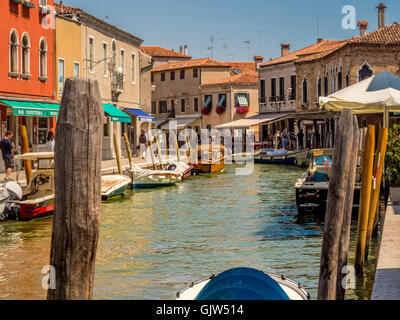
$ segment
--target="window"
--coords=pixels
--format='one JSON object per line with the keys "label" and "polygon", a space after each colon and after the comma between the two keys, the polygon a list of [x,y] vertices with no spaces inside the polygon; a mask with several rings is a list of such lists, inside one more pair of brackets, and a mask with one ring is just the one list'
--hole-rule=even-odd
{"label": "window", "polygon": [[40,0],[39,2],[39,6],[44,7],[48,6],[47,5],[47,0]]}
{"label": "window", "polygon": [[279,97],[279,101],[285,101],[285,86],[284,77],[280,77],[279,80],[280,84]]}
{"label": "window", "polygon": [[151,81],[153,84],[154,80],[154,73],[151,73]]}
{"label": "window", "polygon": [[123,49],[121,49],[120,54],[121,61],[120,62],[121,73],[123,73],[124,75],[125,71],[125,50]]}
{"label": "window", "polygon": [[269,101],[273,102],[276,101],[276,80],[277,79],[273,78],[271,80],[271,100]]}
{"label": "window", "polygon": [[171,81],[175,80],[175,73],[173,70],[170,74],[170,79]]}
{"label": "window", "polygon": [[131,79],[134,84],[136,81],[136,58],[134,53],[132,53],[131,58]]}
{"label": "window", "polygon": [[10,45],[9,43],[10,49],[10,72],[13,73],[18,73],[18,44],[19,46],[18,39],[17,31],[13,30],[10,36]]}
{"label": "window", "polygon": [[236,93],[235,96],[235,106],[238,107],[248,107],[250,106],[249,101],[249,94],[247,93]]}
{"label": "window", "polygon": [[175,100],[171,100],[170,104],[171,108],[170,110],[171,114],[171,118],[172,116],[174,119],[175,115]]}
{"label": "window", "polygon": [[46,141],[48,129],[48,118],[45,118],[42,117],[38,118],[38,144],[42,145],[46,144],[47,141]]}
{"label": "window", "polygon": [[341,90],[343,87],[343,77],[342,72],[341,70],[338,74],[338,90]]}
{"label": "window", "polygon": [[159,113],[167,113],[167,101],[160,101],[159,104]]}
{"label": "window", "polygon": [[328,89],[328,85],[329,81],[328,76],[325,76],[324,81],[324,95],[327,96],[329,95]]}
{"label": "window", "polygon": [[74,62],[74,76],[75,78],[79,78],[80,74],[80,64],[78,62]]}
{"label": "window", "polygon": [[112,42],[112,61],[114,65],[115,68],[116,65],[116,44],[114,40]]}
{"label": "window", "polygon": [[204,98],[204,102],[203,107],[212,108],[213,103],[212,100],[212,95],[205,95]]}
{"label": "window", "polygon": [[198,112],[199,110],[199,100],[196,96],[196,98],[194,98],[194,112]]}
{"label": "window", "polygon": [[89,37],[89,70],[92,74],[94,71],[94,39],[93,37]]}
{"label": "window", "polygon": [[217,107],[226,107],[226,94],[219,94],[218,97],[218,102]]}
{"label": "window", "polygon": [[350,84],[350,77],[348,73],[346,76],[346,86],[347,88]]}
{"label": "window", "polygon": [[180,79],[185,79],[185,70],[184,69],[180,71]]}
{"label": "window", "polygon": [[47,78],[47,43],[45,39],[43,38],[40,42],[40,47],[39,45],[40,51],[40,56],[39,73],[39,77],[42,78]]}
{"label": "window", "polygon": [[322,82],[321,77],[318,78],[317,87],[317,99],[319,102],[319,97],[323,96],[322,95]]}
{"label": "window", "polygon": [[260,102],[263,103],[265,102],[265,81],[263,78],[260,82]]}
{"label": "window", "polygon": [[161,81],[165,81],[165,73],[163,73],[165,72],[161,73]]}
{"label": "window", "polygon": [[156,114],[156,102],[154,101],[153,100],[151,108],[151,112],[153,115]]}
{"label": "window", "polygon": [[106,116],[104,118],[103,134],[104,137],[108,137],[109,135],[109,126],[110,128],[109,122],[109,118],[110,117]]}
{"label": "window", "polygon": [[63,93],[64,82],[65,72],[65,68],[64,63],[65,63],[63,59],[59,59],[58,64],[58,81],[59,95],[62,95]]}
{"label": "window", "polygon": [[185,113],[185,99],[181,99],[181,113]]}
{"label": "window", "polygon": [[366,63],[365,63],[361,69],[360,68],[359,75],[359,81],[362,81],[366,79],[371,77],[373,74],[373,72]]}
{"label": "window", "polygon": [[308,86],[307,79],[304,79],[303,82],[303,87],[302,85],[303,91],[303,98],[302,100],[303,104],[308,104]]}
{"label": "window", "polygon": [[291,91],[290,100],[296,100],[296,75],[292,75],[291,78],[291,89],[292,89]]}
{"label": "window", "polygon": [[197,78],[198,76],[198,68],[194,68],[193,71],[193,78]]}
{"label": "window", "polygon": [[21,71],[23,75],[29,75],[30,73],[30,42],[29,38],[27,34],[24,34],[22,38],[21,55],[21,63],[22,63],[21,67]]}
{"label": "window", "polygon": [[103,66],[103,76],[106,77],[107,77],[108,67],[108,59],[107,61],[108,55],[108,47],[107,43],[103,42],[102,52]]}

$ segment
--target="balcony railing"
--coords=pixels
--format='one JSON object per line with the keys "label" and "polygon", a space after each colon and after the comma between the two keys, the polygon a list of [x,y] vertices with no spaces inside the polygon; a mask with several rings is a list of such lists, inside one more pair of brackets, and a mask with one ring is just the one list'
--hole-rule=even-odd
{"label": "balcony railing", "polygon": [[269,97],[269,102],[276,102],[277,100],[277,96],[271,96],[273,97]]}
{"label": "balcony railing", "polygon": [[289,101],[297,100],[296,99],[296,94],[289,94],[288,97]]}
{"label": "balcony railing", "polygon": [[285,101],[285,97],[283,94],[282,96],[278,96],[277,99],[279,102],[284,102]]}
{"label": "balcony railing", "polygon": [[266,97],[260,97],[259,99],[259,103],[265,103],[266,101]]}

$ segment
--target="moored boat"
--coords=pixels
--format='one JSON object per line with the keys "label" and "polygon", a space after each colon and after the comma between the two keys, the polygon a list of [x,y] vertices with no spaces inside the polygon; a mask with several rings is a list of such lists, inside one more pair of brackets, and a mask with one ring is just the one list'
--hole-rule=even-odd
{"label": "moored boat", "polygon": [[262,164],[274,164],[293,165],[302,164],[308,153],[308,150],[294,151],[289,151],[285,149],[262,149],[254,155],[254,162]]}
{"label": "moored boat", "polygon": [[199,145],[197,148],[197,157],[196,161],[192,164],[193,168],[192,170],[196,173],[215,173],[220,172],[224,170],[225,164],[225,149],[223,146],[207,145]]}
{"label": "moored boat", "polygon": [[311,295],[297,282],[286,277],[271,273],[267,273],[251,268],[233,268],[215,276],[214,275],[192,283],[182,290],[177,293],[177,300],[309,300]]}
{"label": "moored boat", "polygon": [[[333,149],[316,149],[310,151],[310,164],[306,172],[299,177],[295,183],[296,195],[296,202],[299,215],[304,213],[325,215],[329,183],[329,179],[332,163]],[[354,200],[353,207],[358,207],[361,187],[361,178],[360,174],[356,174],[356,181],[354,191]]]}
{"label": "moored boat", "polygon": [[182,161],[179,161],[172,163],[165,169],[168,171],[176,171],[181,173],[182,174],[182,178],[185,179],[191,176],[193,166]]}
{"label": "moored boat", "polygon": [[132,165],[129,174],[131,179],[132,187],[135,188],[151,188],[171,186],[183,180],[182,179],[182,173],[178,171],[164,170],[157,170],[143,169],[133,164]]}
{"label": "moored boat", "polygon": [[131,179],[129,177],[121,175],[109,175],[107,176],[102,176],[101,179],[101,192],[102,200],[106,201],[110,199],[122,196],[127,188],[131,183]]}

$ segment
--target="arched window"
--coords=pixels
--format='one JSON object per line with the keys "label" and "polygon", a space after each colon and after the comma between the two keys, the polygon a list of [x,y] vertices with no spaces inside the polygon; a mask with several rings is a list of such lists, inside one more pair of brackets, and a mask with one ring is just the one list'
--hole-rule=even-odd
{"label": "arched window", "polygon": [[317,88],[317,101],[319,101],[319,97],[323,96],[322,95],[322,80],[320,76],[318,77]]}
{"label": "arched window", "polygon": [[112,60],[114,64],[115,66],[116,64],[116,56],[117,50],[115,41],[113,39],[112,44]]}
{"label": "arched window", "polygon": [[30,73],[30,43],[29,36],[26,34],[24,34],[22,38],[21,47],[21,73],[24,75],[29,75]]}
{"label": "arched window", "polygon": [[47,43],[44,37],[40,40],[39,51],[39,77],[42,78],[47,78]]}
{"label": "arched window", "polygon": [[303,81],[302,89],[303,93],[303,98],[302,100],[303,104],[308,104],[308,85],[306,77]]}
{"label": "arched window", "polygon": [[324,80],[324,95],[327,96],[329,95],[329,84],[328,84],[329,82],[328,75],[325,75]]}
{"label": "arched window", "polygon": [[18,73],[18,47],[19,45],[17,32],[14,29],[11,33],[10,38],[9,48],[10,64],[10,73]]}
{"label": "arched window", "polygon": [[341,68],[338,74],[338,90],[341,90],[343,87],[343,75],[342,70]]}
{"label": "arched window", "polygon": [[361,81],[371,77],[373,74],[373,70],[369,67],[367,63],[364,63],[364,64],[360,70],[359,71],[358,75],[359,81]]}

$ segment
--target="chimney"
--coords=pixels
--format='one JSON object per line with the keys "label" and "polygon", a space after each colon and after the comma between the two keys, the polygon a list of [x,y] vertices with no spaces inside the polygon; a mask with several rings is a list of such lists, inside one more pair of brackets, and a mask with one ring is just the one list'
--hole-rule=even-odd
{"label": "chimney", "polygon": [[358,22],[358,26],[360,30],[360,36],[365,36],[367,33],[368,22],[366,21],[362,21],[362,20]]}
{"label": "chimney", "polygon": [[184,54],[187,55],[188,53],[188,46],[186,45],[184,45]]}
{"label": "chimney", "polygon": [[180,49],[180,53],[183,53],[183,46],[181,44]]}
{"label": "chimney", "polygon": [[381,3],[376,7],[378,10],[378,28],[380,29],[385,27],[385,9],[388,7]]}
{"label": "chimney", "polygon": [[317,38],[317,43],[319,43],[323,41],[323,38]]}
{"label": "chimney", "polygon": [[60,1],[60,11],[62,14],[63,8],[63,1]]}
{"label": "chimney", "polygon": [[263,62],[264,58],[263,56],[254,56],[255,66],[256,70],[259,70],[259,65]]}
{"label": "chimney", "polygon": [[289,54],[290,54],[290,44],[288,43],[282,43],[281,46],[281,56],[285,56]]}

